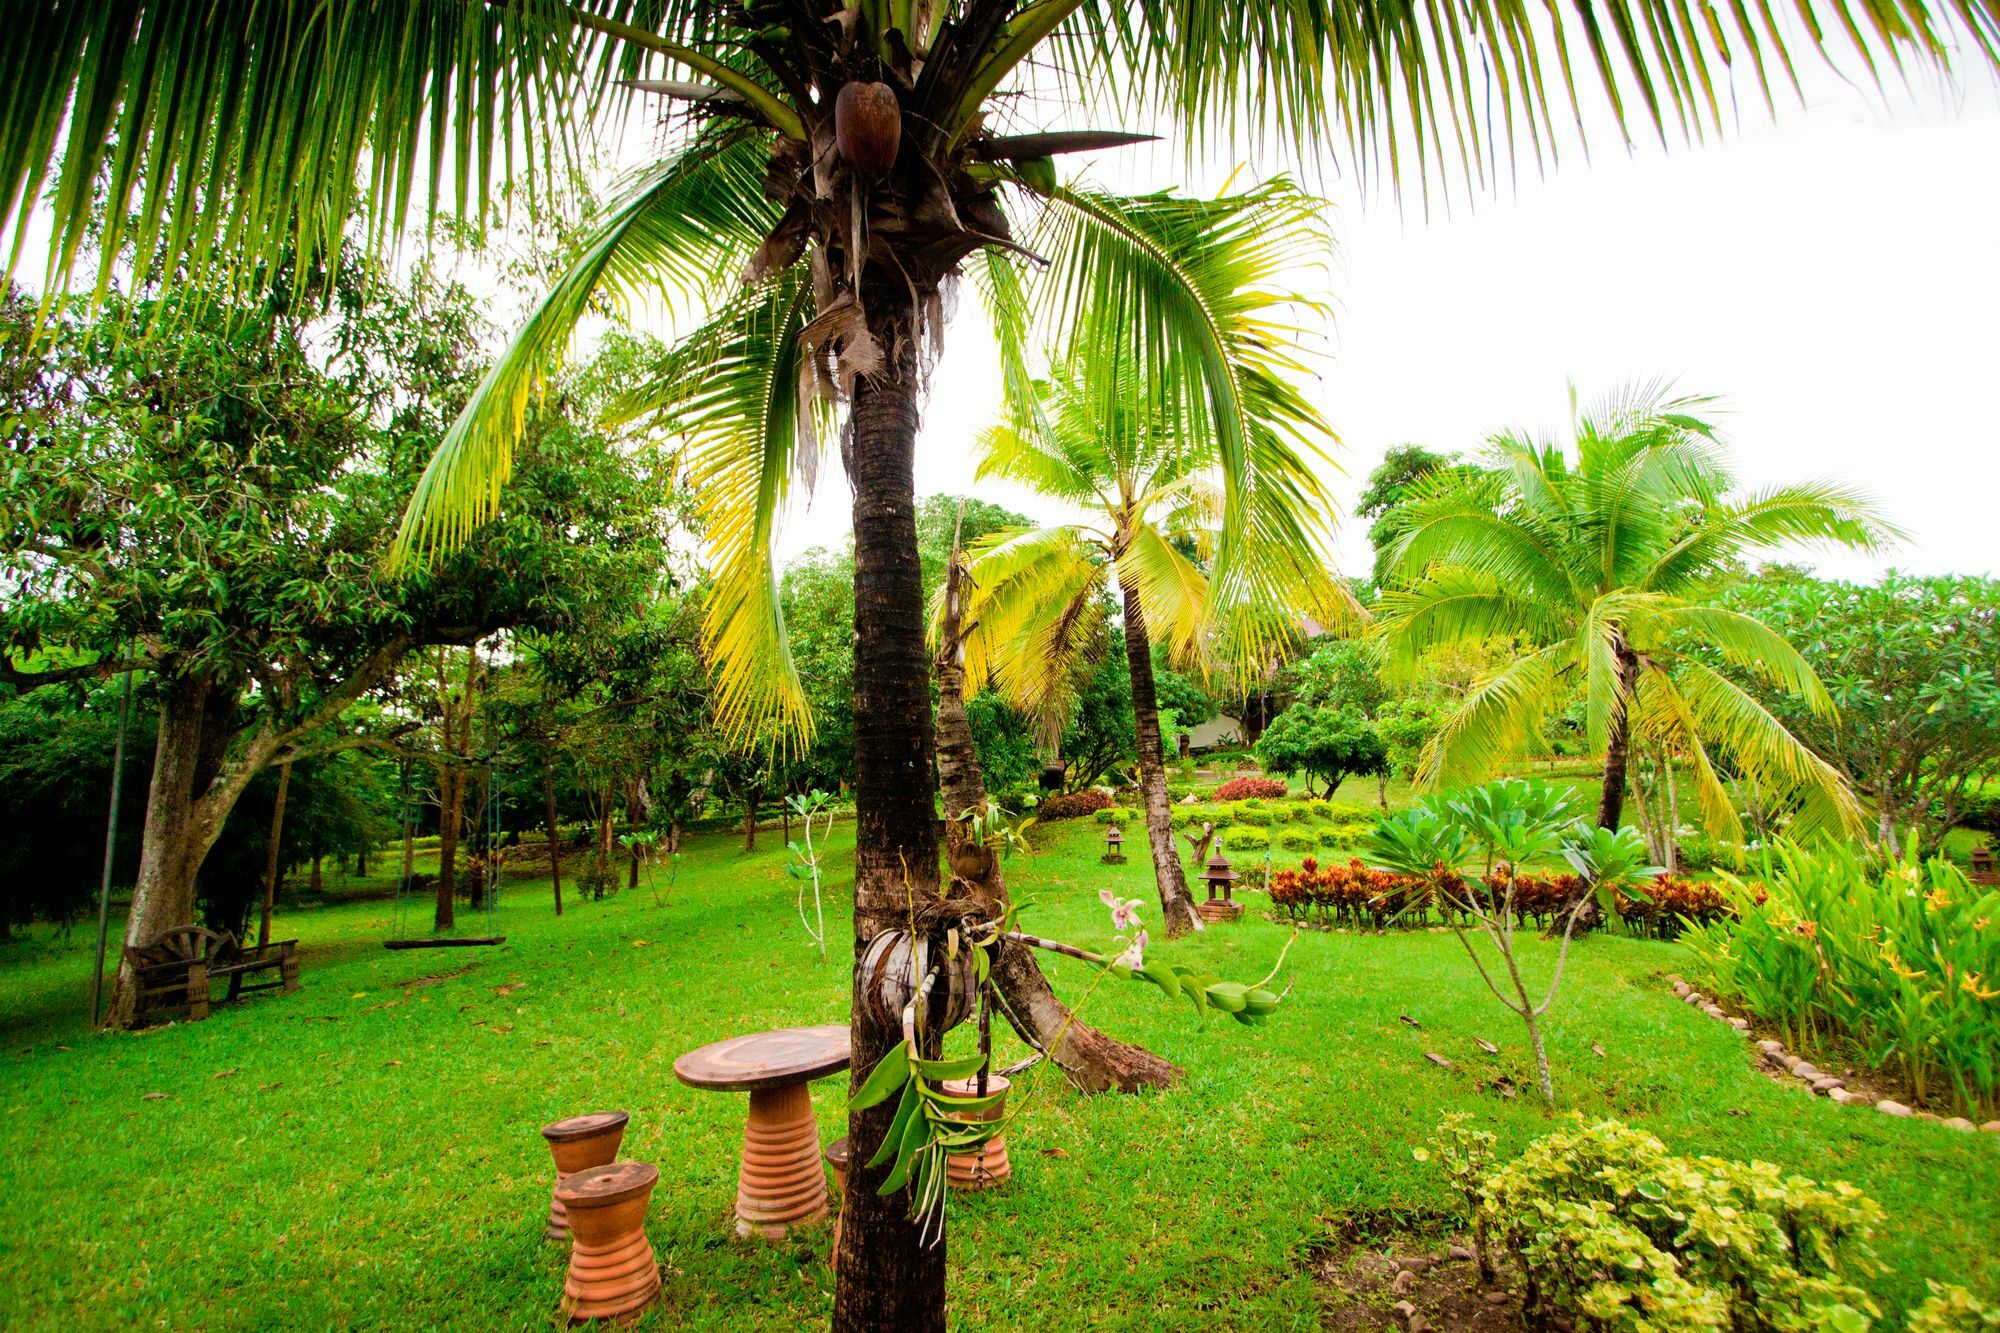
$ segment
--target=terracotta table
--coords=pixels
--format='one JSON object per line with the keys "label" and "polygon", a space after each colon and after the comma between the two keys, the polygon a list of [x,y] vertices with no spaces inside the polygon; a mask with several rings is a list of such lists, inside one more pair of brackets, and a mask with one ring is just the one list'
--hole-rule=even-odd
{"label": "terracotta table", "polygon": [[681,1056],[673,1065],[678,1079],[694,1088],[723,1091],[747,1091],[750,1095],[735,1211],[737,1235],[782,1239],[793,1228],[815,1222],[829,1213],[817,1123],[812,1112],[808,1082],[847,1069],[851,1058],[847,1025],[823,1025],[750,1034],[711,1044]]}

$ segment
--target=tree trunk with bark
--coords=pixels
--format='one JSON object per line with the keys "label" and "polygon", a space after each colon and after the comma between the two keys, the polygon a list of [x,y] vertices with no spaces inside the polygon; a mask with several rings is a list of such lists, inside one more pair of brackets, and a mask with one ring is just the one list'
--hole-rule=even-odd
{"label": "tree trunk with bark", "polygon": [[[991,976],[1003,1014],[1025,1042],[1043,1053],[1085,1093],[1167,1087],[1178,1077],[1179,1068],[1139,1046],[1119,1042],[1072,1018],[1069,1010],[1055,995],[1030,947],[1010,940],[1003,944]],[[953,879],[949,892],[962,888],[996,917],[1007,910],[1009,899],[998,856],[992,848],[973,842],[962,816],[987,804],[983,778],[964,703],[960,619],[966,573],[956,550],[948,570],[944,613],[935,668],[939,697],[936,730],[938,776],[946,823],[947,861]]]}
{"label": "tree trunk with bark", "polygon": [[267,850],[267,860],[263,889],[258,942],[260,948],[269,942],[274,901],[281,861],[281,839],[292,764],[288,760],[281,765]]}
{"label": "tree trunk with bark", "polygon": [[596,872],[600,895],[610,888],[610,863],[615,831],[615,789],[607,784],[601,789],[596,854]]}
{"label": "tree trunk with bark", "polygon": [[1143,807],[1165,929],[1169,939],[1201,928],[1174,841],[1171,801],[1168,793],[1149,640],[1137,589],[1123,590],[1125,640],[1136,729],[1136,745]]}
{"label": "tree trunk with bark", "polygon": [[[191,924],[195,916],[197,873],[247,782],[278,747],[267,735],[234,767],[224,764],[242,691],[241,682],[202,672],[166,672],[161,673],[159,717],[139,868],[124,939],[134,946],[162,931]],[[136,979],[122,959],[105,1023],[122,1027],[133,1021]]]}
{"label": "tree trunk with bark", "polygon": [[[901,1028],[877,1015],[861,986],[861,953],[876,934],[906,926],[912,909],[936,902],[938,887],[938,836],[924,612],[915,518],[914,449],[918,423],[917,319],[908,297],[879,282],[870,295],[870,328],[890,359],[877,378],[859,380],[852,397],[846,464],[853,491],[855,623],[856,850],[851,1090],[902,1039]],[[942,1218],[935,1245],[926,1247],[909,1215],[909,1190],[878,1194],[890,1166],[868,1167],[896,1110],[891,1101],[849,1116],[850,1170],[844,1201],[832,1326],[836,1333],[876,1330],[930,1333],[944,1329],[946,1257]]]}
{"label": "tree trunk with bark", "polygon": [[552,759],[545,762],[545,781],[544,788],[551,877],[554,900],[555,913],[559,918],[563,913],[561,875],[561,851],[558,824],[555,779]]}
{"label": "tree trunk with bark", "polygon": [[1600,827],[1616,830],[1621,824],[1630,764],[1630,703],[1639,672],[1638,655],[1625,644],[1621,635],[1615,647],[1618,667],[1619,693],[1611,705],[1601,799],[1597,822]]}

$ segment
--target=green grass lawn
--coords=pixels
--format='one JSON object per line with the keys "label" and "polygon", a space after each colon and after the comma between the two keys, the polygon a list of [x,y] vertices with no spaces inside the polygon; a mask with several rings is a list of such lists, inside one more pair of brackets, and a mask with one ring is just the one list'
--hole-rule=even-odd
{"label": "green grass lawn", "polygon": [[[10,1328],[551,1327],[564,1256],[539,1238],[552,1168],[538,1126],[587,1109],[631,1111],[625,1154],[660,1166],[648,1231],[667,1273],[664,1299],[644,1327],[772,1329],[822,1322],[830,1307],[829,1226],[777,1246],[736,1241],[728,1227],[743,1099],[681,1087],[670,1062],[689,1047],[747,1030],[845,1019],[845,960],[821,961],[804,943],[778,838],[746,857],[731,834],[697,839],[664,907],[644,888],[552,917],[546,883],[510,884],[498,914],[502,949],[389,953],[390,904],[355,900],[283,916],[281,933],[303,939],[305,991],[220,1009],[211,1021],[122,1036],[87,1032],[87,932],[60,941],[44,929],[0,952],[0,1173],[10,1216],[0,1231],[0,1302]],[[1384,938],[1306,933],[1291,951],[1292,1004],[1262,1029],[1196,1019],[1146,986],[1105,985],[1087,1015],[1182,1064],[1186,1081],[1162,1096],[1079,1098],[1049,1079],[1024,1078],[1025,1113],[1009,1134],[1016,1177],[1003,1192],[952,1201],[952,1320],[955,1328],[1313,1328],[1320,1318],[1308,1262],[1343,1212],[1447,1208],[1440,1175],[1410,1157],[1445,1110],[1468,1109],[1515,1147],[1548,1125],[1536,1105],[1475,1090],[1499,1071],[1531,1083],[1517,1022],[1481,990],[1449,935],[1425,931]],[[2000,1297],[2000,1140],[1833,1106],[1756,1074],[1741,1039],[1674,1000],[1659,977],[1678,964],[1674,947],[1606,937],[1582,945],[1551,1021],[1552,1053],[1564,1105],[1644,1125],[1678,1151],[1770,1159],[1793,1171],[1854,1181],[1888,1208],[1878,1292],[1892,1311],[1920,1298],[1928,1275]],[[1116,869],[1098,864],[1102,829],[1088,821],[1041,830],[1038,853],[1008,863],[1017,895],[1037,897],[1029,928],[1090,945],[1106,938],[1100,886],[1153,901],[1143,855]],[[1155,951],[1247,981],[1265,973],[1287,936],[1253,897],[1244,921]],[[843,1080],[814,1086],[825,1139],[842,1132]],[[1058,989],[1074,997],[1094,973],[1051,958]],[[829,886],[830,918],[848,895],[839,878]],[[1449,1073],[1422,1061],[1429,1049],[1456,1062]],[[1481,1056],[1475,1036],[1500,1043],[1501,1057]]]}

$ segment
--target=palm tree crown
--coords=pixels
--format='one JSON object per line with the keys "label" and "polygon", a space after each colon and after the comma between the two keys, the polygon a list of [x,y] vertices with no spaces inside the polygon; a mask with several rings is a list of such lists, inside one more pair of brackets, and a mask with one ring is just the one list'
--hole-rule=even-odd
{"label": "palm tree crown", "polygon": [[1571,449],[1506,433],[1493,439],[1483,466],[1436,474],[1419,484],[1404,510],[1390,565],[1403,586],[1384,593],[1380,612],[1392,669],[1407,671],[1433,646],[1502,637],[1519,640],[1524,651],[1477,683],[1426,752],[1420,777],[1431,782],[1480,773],[1525,746],[1564,699],[1582,694],[1589,743],[1607,753],[1601,823],[1615,828],[1622,809],[1627,758],[1635,735],[1682,757],[1693,769],[1709,826],[1733,838],[1741,829],[1711,752],[1764,791],[1791,799],[1810,820],[1852,822],[1856,807],[1843,779],[1702,656],[1715,656],[1756,671],[1821,712],[1833,709],[1824,687],[1791,643],[1753,618],[1702,603],[1706,583],[1750,551],[1790,542],[1830,542],[1868,549],[1892,535],[1860,493],[1827,483],[1774,487],[1738,498],[1715,431],[1697,415],[1706,400],[1673,398],[1645,387],[1578,415]]}

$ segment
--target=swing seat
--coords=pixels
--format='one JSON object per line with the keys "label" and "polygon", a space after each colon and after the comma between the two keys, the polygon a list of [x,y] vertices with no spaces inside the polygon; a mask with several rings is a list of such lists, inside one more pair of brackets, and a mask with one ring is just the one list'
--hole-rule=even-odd
{"label": "swing seat", "polygon": [[450,937],[389,940],[383,942],[383,948],[390,950],[406,950],[419,949],[498,946],[505,943],[506,936],[487,937]]}

